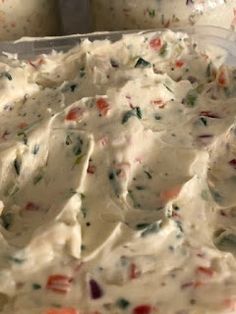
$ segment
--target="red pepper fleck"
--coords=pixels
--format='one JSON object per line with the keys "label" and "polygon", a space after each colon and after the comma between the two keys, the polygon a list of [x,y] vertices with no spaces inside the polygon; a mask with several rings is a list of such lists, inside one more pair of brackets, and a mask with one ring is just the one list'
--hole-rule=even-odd
{"label": "red pepper fleck", "polygon": [[219,119],[220,117],[218,114],[210,112],[211,111],[201,111],[200,114],[200,116],[202,116],[206,117]]}
{"label": "red pepper fleck", "polygon": [[187,282],[181,285],[181,289],[185,289],[190,287],[197,288],[205,284],[201,281],[189,281],[191,282]]}
{"label": "red pepper fleck", "polygon": [[150,47],[155,50],[160,50],[161,46],[162,46],[162,42],[160,38],[156,38],[152,39],[149,43]]}
{"label": "red pepper fleck", "polygon": [[87,173],[92,174],[94,174],[96,170],[96,166],[91,164],[90,162],[87,169]]}
{"label": "red pepper fleck", "polygon": [[131,263],[130,268],[130,273],[129,277],[131,280],[134,279],[138,278],[140,275],[139,270],[138,272],[137,266],[133,263]]}
{"label": "red pepper fleck", "polygon": [[227,217],[227,214],[224,212],[226,211],[220,210],[220,212],[219,212],[221,216],[226,217]]}
{"label": "red pepper fleck", "polygon": [[233,159],[229,161],[229,165],[236,169],[236,159]]}
{"label": "red pepper fleck", "polygon": [[92,299],[100,299],[103,295],[103,291],[98,283],[93,279],[92,278],[89,282],[90,290],[90,294]]}
{"label": "red pepper fleck", "polygon": [[185,63],[181,60],[176,60],[175,65],[177,68],[181,68],[184,64]]}
{"label": "red pepper fleck", "polygon": [[204,274],[205,275],[209,277],[212,277],[214,274],[214,270],[212,268],[208,267],[199,266],[196,271],[198,273]]}
{"label": "red pepper fleck", "polygon": [[29,126],[28,125],[26,122],[21,122],[18,126],[19,129],[24,129]]}
{"label": "red pepper fleck", "polygon": [[65,119],[71,121],[75,121],[82,116],[82,112],[81,108],[77,107],[71,109],[70,110],[67,114]]}
{"label": "red pepper fleck", "polygon": [[194,282],[192,281],[188,282],[187,282],[181,285],[181,289],[190,288],[188,287],[193,287],[194,286]]}
{"label": "red pepper fleck", "polygon": [[5,131],[4,132],[1,136],[1,139],[6,140],[8,139],[6,137],[10,134],[7,130]]}
{"label": "red pepper fleck", "polygon": [[102,116],[105,116],[108,112],[110,108],[109,109],[109,104],[107,102],[104,98],[99,98],[98,100],[97,98],[96,105],[96,106]]}
{"label": "red pepper fleck", "polygon": [[206,139],[211,138],[214,136],[210,134],[202,134],[204,135],[199,135],[198,138],[201,139]]}
{"label": "red pepper fleck", "polygon": [[65,293],[69,292],[73,278],[64,275],[57,274],[49,276],[46,284],[46,288],[53,291],[54,292],[62,294],[67,294]]}
{"label": "red pepper fleck", "polygon": [[28,202],[25,207],[25,210],[30,211],[37,211],[39,208],[40,207],[36,204],[32,202]]}
{"label": "red pepper fleck", "polygon": [[150,314],[152,310],[152,307],[150,305],[144,304],[145,305],[140,305],[134,308],[132,312],[134,314]]}
{"label": "red pepper fleck", "polygon": [[222,87],[226,87],[229,83],[229,77],[227,69],[225,66],[223,66],[219,69],[217,77],[217,81],[218,85]]}
{"label": "red pepper fleck", "polygon": [[157,99],[158,100],[153,100],[152,102],[153,104],[158,106],[158,107],[162,109],[163,108],[165,107],[165,102],[164,104],[163,100]]}
{"label": "red pepper fleck", "polygon": [[39,58],[33,61],[31,60],[29,60],[29,64],[35,68],[36,69],[37,69],[44,63],[44,59],[43,58]]}
{"label": "red pepper fleck", "polygon": [[224,300],[223,303],[226,308],[232,310],[236,310],[236,299],[228,299],[228,298]]}

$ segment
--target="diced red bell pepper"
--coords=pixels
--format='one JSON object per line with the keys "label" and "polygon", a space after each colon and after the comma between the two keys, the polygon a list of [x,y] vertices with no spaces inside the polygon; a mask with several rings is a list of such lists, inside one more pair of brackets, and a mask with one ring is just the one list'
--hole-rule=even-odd
{"label": "diced red bell pepper", "polygon": [[49,276],[46,284],[46,288],[54,292],[62,294],[66,294],[70,290],[72,281],[73,281],[73,278],[68,276],[59,274],[57,274]]}

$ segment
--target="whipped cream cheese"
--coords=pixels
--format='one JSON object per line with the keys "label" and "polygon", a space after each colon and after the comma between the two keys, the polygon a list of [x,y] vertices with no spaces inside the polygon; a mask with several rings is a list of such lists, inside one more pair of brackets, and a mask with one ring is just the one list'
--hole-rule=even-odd
{"label": "whipped cream cheese", "polygon": [[91,42],[86,40],[68,52],[40,56],[33,60],[24,61],[2,58],[0,65],[0,208],[0,311],[4,314],[127,314],[217,314],[236,313],[236,210],[236,123],[236,70],[225,65],[223,52],[203,50],[185,33],[166,32],[127,35],[113,44],[109,40]]}

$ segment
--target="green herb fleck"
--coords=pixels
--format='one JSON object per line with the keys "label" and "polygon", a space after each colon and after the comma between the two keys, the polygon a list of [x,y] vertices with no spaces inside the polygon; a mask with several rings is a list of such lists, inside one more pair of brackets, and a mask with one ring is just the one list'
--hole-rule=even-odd
{"label": "green herb fleck", "polygon": [[71,135],[67,135],[65,140],[65,144],[68,145],[72,144],[72,140],[70,136]]}
{"label": "green herb fleck", "polygon": [[117,300],[116,305],[121,309],[127,309],[125,308],[129,307],[130,303],[127,299],[121,298]]}
{"label": "green herb fleck", "polygon": [[139,186],[135,186],[136,190],[143,191],[141,190],[145,190],[145,187],[143,186],[137,185]]}
{"label": "green herb fleck", "polygon": [[77,86],[77,84],[71,84],[70,87],[71,92],[74,92]]}
{"label": "green herb fleck", "polygon": [[138,230],[142,230],[145,229],[150,226],[150,223],[140,223],[136,225],[136,229]]}
{"label": "green herb fleck", "polygon": [[147,175],[148,179],[152,179],[152,174],[151,176],[150,172],[146,171],[143,172]]}
{"label": "green herb fleck", "polygon": [[34,155],[38,155],[37,154],[40,148],[40,145],[39,144],[35,144],[33,148],[32,154],[33,153]]}
{"label": "green herb fleck", "polygon": [[136,107],[130,110],[125,113],[122,119],[122,124],[124,124],[133,116],[137,117],[138,119],[142,119],[142,112],[140,108],[141,107]]}
{"label": "green herb fleck", "polygon": [[13,183],[11,183],[7,188],[4,194],[6,196],[12,196],[19,191],[19,188],[17,184]]}
{"label": "green herb fleck", "polygon": [[11,213],[5,213],[7,214],[3,214],[2,218],[1,216],[2,220],[2,223],[3,227],[7,230],[9,229],[12,223],[13,219],[13,214]]}
{"label": "green herb fleck", "polygon": [[79,74],[81,79],[82,78],[85,76],[86,72],[84,67],[81,67],[80,70]]}
{"label": "green herb fleck", "polygon": [[135,65],[135,68],[140,68],[151,67],[151,64],[147,61],[140,57],[137,61]]}
{"label": "green herb fleck", "polygon": [[74,155],[78,156],[79,155],[81,154],[82,150],[83,140],[79,137],[78,137],[76,145],[73,147],[73,151]]}
{"label": "green herb fleck", "polygon": [[38,290],[42,288],[42,286],[41,285],[37,283],[33,283],[32,286],[32,287],[34,290]]}
{"label": "green herb fleck", "polygon": [[202,190],[201,194],[201,198],[206,201],[210,200],[209,199],[208,191],[206,190]]}
{"label": "green herb fleck", "polygon": [[151,234],[156,233],[159,231],[162,223],[161,221],[157,221],[159,222],[154,222],[156,223],[151,224],[145,228],[145,230],[141,233],[141,237],[145,237]]}
{"label": "green herb fleck", "polygon": [[9,260],[17,264],[23,264],[25,261],[26,260],[15,256],[9,256]]}
{"label": "green herb fleck", "polygon": [[16,174],[19,176],[20,174],[22,162],[21,161],[19,158],[16,158],[13,163]]}
{"label": "green herb fleck", "polygon": [[185,104],[189,107],[194,107],[196,103],[198,95],[196,91],[197,90],[190,90],[187,94],[184,100],[184,104]]}
{"label": "green herb fleck", "polygon": [[217,247],[221,250],[233,253],[235,256],[236,254],[236,234],[232,233],[227,233],[224,231],[223,231],[224,233],[220,235],[220,236],[216,238],[215,243]]}
{"label": "green herb fleck", "polygon": [[35,185],[42,180],[43,176],[42,174],[40,174],[36,175],[33,179],[33,184]]}
{"label": "green herb fleck", "polygon": [[83,251],[87,248],[86,247],[83,243],[81,246],[81,251]]}
{"label": "green herb fleck", "polygon": [[162,119],[162,117],[160,115],[156,114],[155,115],[155,120],[157,120],[158,121]]}
{"label": "green herb fleck", "polygon": [[167,46],[168,48],[167,43],[164,43],[159,52],[159,55],[163,57],[166,56],[167,52]]}
{"label": "green herb fleck", "polygon": [[211,75],[212,63],[210,62],[207,66],[206,72],[206,76],[209,77],[211,77]]}
{"label": "green herb fleck", "polygon": [[12,77],[9,72],[2,72],[0,75],[0,77],[4,77],[11,81],[12,79]]}
{"label": "green herb fleck", "polygon": [[202,117],[201,116],[200,120],[203,125],[206,126],[208,125],[208,122],[206,118]]}
{"label": "green herb fleck", "polygon": [[154,9],[148,9],[148,13],[150,17],[155,17],[156,13]]}
{"label": "green herb fleck", "polygon": [[21,136],[22,136],[22,141],[26,146],[28,142],[28,140],[27,136],[25,132],[22,131],[20,132],[16,135]]}
{"label": "green herb fleck", "polygon": [[173,91],[168,85],[164,84],[163,84],[167,90],[171,92],[172,94],[173,92]]}
{"label": "green herb fleck", "polygon": [[87,214],[87,209],[83,207],[82,206],[81,210],[83,217],[86,218]]}
{"label": "green herb fleck", "polygon": [[75,165],[79,165],[81,161],[84,156],[85,155],[81,155],[77,157],[75,161]]}

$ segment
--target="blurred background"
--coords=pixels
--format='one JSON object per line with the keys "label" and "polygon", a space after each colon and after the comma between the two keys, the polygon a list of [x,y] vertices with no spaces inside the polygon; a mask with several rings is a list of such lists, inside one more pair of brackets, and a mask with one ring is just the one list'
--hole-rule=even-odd
{"label": "blurred background", "polygon": [[71,34],[76,33],[85,33],[91,31],[92,27],[91,26],[91,17],[88,13],[89,11],[89,1],[87,0],[60,0],[61,19],[62,21],[62,31],[63,35]]}
{"label": "blurred background", "polygon": [[183,0],[79,0],[11,0],[3,1],[0,1],[0,40],[14,40],[24,36],[41,37],[45,36],[66,35],[78,33],[85,33],[93,31],[137,29],[159,28],[188,27],[194,25],[211,25],[223,27],[227,29],[236,30],[236,0],[224,1],[226,0],[193,0],[189,1]]}

